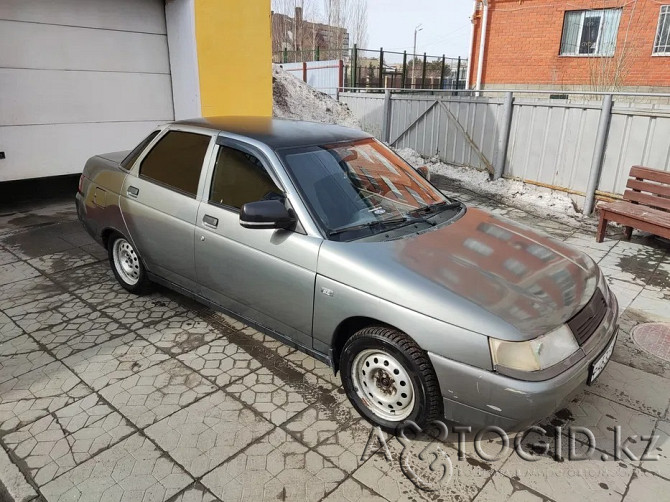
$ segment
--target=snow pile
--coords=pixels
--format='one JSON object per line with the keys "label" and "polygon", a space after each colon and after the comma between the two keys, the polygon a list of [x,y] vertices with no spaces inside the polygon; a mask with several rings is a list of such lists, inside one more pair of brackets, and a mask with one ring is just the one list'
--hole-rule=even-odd
{"label": "snow pile", "polygon": [[274,117],[304,120],[341,125],[356,128],[360,128],[359,122],[353,115],[348,106],[311,87],[277,65],[273,65],[273,113]]}
{"label": "snow pile", "polygon": [[415,167],[426,165],[431,172],[456,181],[464,188],[474,192],[536,214],[569,223],[575,220],[582,222],[587,220],[582,213],[577,212],[575,203],[566,193],[537,186],[520,181],[502,178],[494,181],[490,181],[489,172],[468,168],[449,165],[441,162],[437,158],[425,159],[414,150],[406,148],[396,150],[398,154]]}

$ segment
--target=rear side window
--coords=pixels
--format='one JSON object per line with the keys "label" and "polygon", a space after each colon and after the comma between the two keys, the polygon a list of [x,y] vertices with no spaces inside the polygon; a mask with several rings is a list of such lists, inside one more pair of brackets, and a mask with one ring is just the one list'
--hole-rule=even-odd
{"label": "rear side window", "polygon": [[148,136],[138,145],[124,158],[120,164],[120,166],[127,170],[130,169],[139,156],[153,139],[158,135],[159,131],[154,131]]}
{"label": "rear side window", "polygon": [[282,190],[276,186],[258,158],[240,150],[220,145],[216,161],[210,192],[209,202],[214,204],[227,206],[239,209],[247,202],[275,199],[282,200],[283,196]]}
{"label": "rear side window", "polygon": [[202,165],[211,137],[199,134],[177,131],[171,131],[166,134],[152,149],[145,157],[140,167],[140,176],[147,178],[158,183],[186,194],[192,197],[196,196]]}

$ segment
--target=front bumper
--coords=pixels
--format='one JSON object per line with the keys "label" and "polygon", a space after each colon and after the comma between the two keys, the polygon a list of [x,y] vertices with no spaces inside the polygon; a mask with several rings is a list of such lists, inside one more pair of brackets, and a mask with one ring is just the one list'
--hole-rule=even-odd
{"label": "front bumper", "polygon": [[444,401],[445,419],[471,426],[493,425],[498,426],[506,430],[512,430],[526,426],[548,417],[575,394],[586,386],[590,366],[602,353],[616,334],[618,327],[618,303],[615,296],[609,291],[608,311],[600,326],[581,348],[585,354],[583,358],[552,379],[540,381],[527,381],[511,378],[497,373],[450,360],[432,353],[429,356],[437,374]]}

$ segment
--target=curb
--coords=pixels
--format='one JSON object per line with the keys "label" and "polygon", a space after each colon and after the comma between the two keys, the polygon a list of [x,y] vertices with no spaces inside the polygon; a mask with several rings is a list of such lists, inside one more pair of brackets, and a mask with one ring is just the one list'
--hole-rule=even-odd
{"label": "curb", "polygon": [[0,502],[27,502],[37,497],[38,495],[34,488],[29,484],[24,476],[15,465],[11,461],[4,449],[0,448]]}

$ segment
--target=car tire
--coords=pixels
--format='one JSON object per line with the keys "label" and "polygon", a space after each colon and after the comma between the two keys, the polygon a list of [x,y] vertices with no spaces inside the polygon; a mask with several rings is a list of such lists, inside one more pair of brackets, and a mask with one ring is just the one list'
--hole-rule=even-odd
{"label": "car tire", "polygon": [[131,243],[123,236],[119,234],[115,234],[108,240],[108,254],[110,265],[115,276],[120,285],[130,292],[137,294],[144,294],[148,292],[151,284],[147,276],[145,267],[139,254]]}
{"label": "car tire", "polygon": [[395,329],[384,327],[368,327],[357,332],[345,343],[340,357],[341,377],[346,394],[354,407],[362,416],[375,425],[392,434],[399,434],[402,425],[412,421],[422,428],[434,421],[442,418],[442,399],[436,374],[426,352],[419,347],[417,343],[405,334]]}

